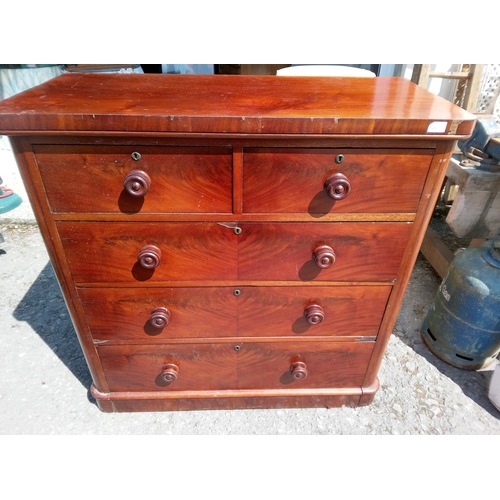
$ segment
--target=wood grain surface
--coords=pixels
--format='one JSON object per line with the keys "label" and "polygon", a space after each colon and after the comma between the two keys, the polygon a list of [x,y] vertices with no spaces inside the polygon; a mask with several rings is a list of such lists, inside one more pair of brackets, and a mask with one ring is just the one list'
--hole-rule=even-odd
{"label": "wood grain surface", "polygon": [[[90,329],[95,340],[115,342],[134,340],[145,342],[162,342],[178,339],[238,337],[253,337],[370,336],[375,338],[392,286],[382,286],[279,287],[189,287],[136,289],[132,288],[95,288],[79,289],[78,294],[83,305]],[[310,326],[304,316],[304,311],[310,304],[318,304],[324,309],[325,319],[321,324]],[[150,321],[152,311],[158,307],[167,308],[171,315],[170,323],[162,328],[154,328]]]}
{"label": "wood grain surface", "polygon": [[[417,208],[421,192],[432,157],[432,150],[408,151],[398,150],[316,149],[244,148],[243,173],[243,212],[248,213],[292,213],[297,212],[308,213],[314,217],[319,218],[330,213],[414,212]],[[325,182],[329,176],[338,173],[344,174],[353,186],[346,199],[336,201],[329,197],[324,187]],[[342,163],[337,163],[336,158],[341,154]]]}
{"label": "wood grain surface", "polygon": [[[412,226],[408,223],[308,223],[240,224],[241,234],[234,234],[235,224],[191,223],[146,223],[124,222],[116,223],[100,222],[86,223],[58,222],[57,227],[75,283],[106,282],[149,282],[203,280],[298,280],[306,282],[316,280],[351,281],[394,280]],[[336,263],[327,269],[321,269],[314,263],[313,252],[316,246],[330,244],[336,255]],[[145,269],[138,263],[138,256],[142,248],[151,244],[161,250],[160,264],[155,269]]]}
{"label": "wood grain surface", "polygon": [[[79,74],[73,73],[60,76],[0,103],[0,134],[26,133],[45,135],[58,132],[101,135],[107,132],[144,133],[148,132],[266,134],[338,134],[430,136],[444,138],[469,134],[473,130],[475,116],[403,78],[378,77],[367,78],[276,76],[123,74]],[[436,134],[430,126],[437,121],[442,123]]]}
{"label": "wood grain surface", "polygon": [[[238,303],[238,335],[253,337],[270,336],[306,337],[313,336],[376,336],[392,286],[336,286],[298,287],[241,287],[241,295],[237,297]],[[324,319],[321,323],[312,325],[307,322],[303,312],[311,305],[319,305],[324,312]]]}
{"label": "wood grain surface", "polygon": [[[99,346],[98,350],[111,391],[162,391],[255,389],[341,387],[353,387],[360,386],[374,342],[348,343],[317,343],[311,342],[289,343],[251,342],[198,344],[187,344],[146,346],[142,345]],[[306,362],[309,374],[304,380],[293,380],[289,367],[296,361]],[[176,364],[179,372],[177,380],[168,384],[161,379],[162,368],[167,364]]]}
{"label": "wood grain surface", "polygon": [[[71,212],[100,213],[228,213],[232,212],[232,152],[230,148],[174,147],[129,146],[125,147],[95,146],[75,146],[35,146],[36,159],[42,176],[51,210],[57,213]],[[124,181],[128,174],[136,169],[144,171],[151,178],[151,186],[146,195],[138,198],[130,195],[124,188]],[[133,152],[140,155],[139,161],[132,158]]]}
{"label": "wood grain surface", "polygon": [[[257,224],[246,223],[240,224],[242,232],[238,237],[238,266],[239,278],[245,280],[299,280],[305,282],[319,280],[341,281],[345,280],[362,281],[385,281],[394,279],[412,227],[410,223],[315,223],[279,223]],[[315,263],[313,257],[314,249],[322,245],[330,245],[336,256],[335,264],[326,269],[321,269]]]}
{"label": "wood grain surface", "polygon": [[[139,223],[131,222],[109,223],[81,223],[59,222],[57,226],[68,264],[75,282],[138,282],[237,279],[237,238],[232,229],[220,224],[186,223]],[[138,263],[138,256],[144,245],[154,245],[162,251],[160,264],[154,269],[145,269]]]}

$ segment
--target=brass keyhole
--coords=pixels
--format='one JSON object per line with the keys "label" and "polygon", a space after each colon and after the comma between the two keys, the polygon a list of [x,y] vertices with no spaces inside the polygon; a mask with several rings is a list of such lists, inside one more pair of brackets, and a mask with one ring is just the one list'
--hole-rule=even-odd
{"label": "brass keyhole", "polygon": [[136,161],[137,161],[141,159],[141,154],[137,152],[133,152],[131,155],[132,159]]}
{"label": "brass keyhole", "polygon": [[344,160],[344,155],[340,154],[338,156],[337,154],[335,161],[339,164],[343,162]]}
{"label": "brass keyhole", "polygon": [[234,232],[236,235],[240,235],[242,233],[242,229],[240,227],[236,227],[234,228]]}
{"label": "brass keyhole", "polygon": [[237,296],[241,295],[241,290],[237,289],[233,291],[233,293],[236,297]]}
{"label": "brass keyhole", "polygon": [[235,347],[234,345],[234,349],[235,351],[239,351],[241,350],[241,346],[240,345],[236,345]]}

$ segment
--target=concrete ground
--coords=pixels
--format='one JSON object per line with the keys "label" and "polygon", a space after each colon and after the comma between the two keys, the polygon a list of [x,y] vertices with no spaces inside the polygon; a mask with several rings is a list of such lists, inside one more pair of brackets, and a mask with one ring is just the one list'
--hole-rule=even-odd
{"label": "concrete ground", "polygon": [[488,389],[494,366],[482,371],[466,371],[448,365],[433,355],[422,342],[419,330],[441,280],[424,258],[419,256],[392,336],[380,372],[381,388],[370,406],[360,408],[252,410],[109,414],[100,412],[89,392],[91,379],[38,229],[22,185],[5,149],[0,149],[0,176],[23,197],[23,205],[0,217],[0,232],[5,240],[0,246],[0,280],[1,286],[0,319],[0,435],[112,435],[140,434],[169,435],[381,435],[393,434],[430,435],[436,434],[471,435],[500,435],[500,413],[488,399]]}

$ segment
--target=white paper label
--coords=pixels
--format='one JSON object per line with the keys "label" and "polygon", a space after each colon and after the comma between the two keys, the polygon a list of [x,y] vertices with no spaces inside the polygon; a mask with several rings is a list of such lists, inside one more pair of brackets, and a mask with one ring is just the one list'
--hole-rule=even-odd
{"label": "white paper label", "polygon": [[433,122],[429,124],[427,131],[427,133],[444,133],[446,130],[447,122]]}

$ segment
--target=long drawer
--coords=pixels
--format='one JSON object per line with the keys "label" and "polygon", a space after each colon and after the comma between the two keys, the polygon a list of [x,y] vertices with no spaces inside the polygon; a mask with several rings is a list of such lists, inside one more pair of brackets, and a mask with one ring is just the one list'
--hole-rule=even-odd
{"label": "long drawer", "polygon": [[199,338],[290,336],[295,337],[322,336],[376,336],[391,288],[390,284],[369,286],[267,287],[224,287],[156,288],[85,288],[77,290],[93,337],[97,341],[153,340],[166,342],[170,339]]}
{"label": "long drawer", "polygon": [[415,213],[432,158],[432,150],[384,150],[272,148],[245,148],[243,164],[243,207],[245,213],[308,213],[316,217],[332,213]]}
{"label": "long drawer", "polygon": [[110,391],[159,391],[265,389],[358,387],[362,384],[367,365],[375,342],[254,342],[220,343],[163,344],[152,347],[142,345],[98,346],[99,357],[105,372]]}
{"label": "long drawer", "polygon": [[232,149],[216,147],[166,147],[144,146],[38,146],[33,147],[42,177],[50,209],[55,213],[221,213],[232,213]]}
{"label": "long drawer", "polygon": [[209,280],[237,280],[348,281],[389,281],[395,279],[411,229],[411,223],[285,223],[263,224],[245,223],[239,225],[240,235],[230,225],[211,223],[146,223],[70,222],[58,222],[57,226],[73,278],[76,283],[103,282],[143,282]]}

